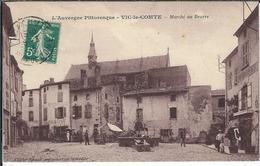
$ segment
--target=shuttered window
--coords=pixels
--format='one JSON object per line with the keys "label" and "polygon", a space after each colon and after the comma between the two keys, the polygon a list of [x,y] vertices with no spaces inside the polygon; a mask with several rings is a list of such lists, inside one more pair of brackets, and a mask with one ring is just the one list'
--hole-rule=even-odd
{"label": "shuttered window", "polygon": [[247,107],[250,108],[252,107],[252,84],[250,83],[247,87]]}
{"label": "shuttered window", "polygon": [[47,108],[44,108],[44,113],[43,111],[44,117],[44,119],[42,120],[47,121]]}
{"label": "shuttered window", "polygon": [[63,102],[63,92],[58,92],[58,102]]}
{"label": "shuttered window", "polygon": [[78,119],[82,117],[82,107],[80,106],[73,106],[73,113],[72,117],[73,115],[73,119]]}
{"label": "shuttered window", "polygon": [[239,103],[238,107],[240,111],[242,108],[242,103],[241,98],[242,94],[241,96],[242,92],[240,89],[238,96],[238,103],[239,101],[238,105]]}
{"label": "shuttered window", "polygon": [[66,107],[59,107],[55,109],[55,118],[60,119],[64,118],[65,116],[66,118]]}
{"label": "shuttered window", "polygon": [[91,104],[87,104],[86,106],[85,104],[85,118],[88,119],[92,118],[92,105]]}

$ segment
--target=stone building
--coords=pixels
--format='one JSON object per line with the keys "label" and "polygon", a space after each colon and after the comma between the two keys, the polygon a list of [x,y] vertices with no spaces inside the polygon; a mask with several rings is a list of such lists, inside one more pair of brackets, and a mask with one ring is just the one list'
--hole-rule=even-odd
{"label": "stone building", "polygon": [[40,89],[31,89],[29,90],[24,90],[23,93],[22,100],[23,98],[22,105],[22,119],[26,121],[27,123],[28,128],[28,132],[27,134],[30,139],[34,140],[38,140],[39,138],[39,122],[40,104]]}
{"label": "stone building", "polygon": [[[71,106],[72,112],[81,112],[76,119],[72,118],[72,129],[78,130],[80,126],[86,126],[91,136],[94,126],[100,127],[105,125],[106,123],[110,123],[122,128],[123,127],[122,110],[122,94],[130,90],[136,89],[139,85],[136,80],[142,80],[147,70],[154,68],[169,67],[169,55],[150,57],[146,57],[133,59],[98,62],[93,38],[92,34],[88,59],[88,64],[72,65],[66,75],[64,80],[70,82],[71,96]],[[146,86],[148,80],[144,80],[142,86]],[[91,112],[91,117],[85,116]],[[75,109],[81,111],[72,111]]]}
{"label": "stone building", "polygon": [[70,100],[70,91],[69,82],[65,81],[55,82],[53,78],[50,78],[50,80],[46,80],[43,82],[45,83],[40,86],[40,102],[39,123],[39,135],[41,139],[48,139],[48,134],[52,133],[58,137],[62,137],[62,134],[64,134],[66,129],[71,127],[71,118],[70,109],[71,105]]}
{"label": "stone building", "polygon": [[3,89],[2,93],[3,113],[3,146],[16,146],[19,137],[16,124],[18,119],[20,118],[20,114],[22,105],[22,100],[21,102],[22,96],[22,79],[23,71],[19,67],[16,60],[15,60],[14,56],[10,55],[10,38],[15,37],[15,33],[14,31],[12,18],[11,14],[10,9],[5,3],[2,3],[3,9],[3,47],[2,51],[3,55],[2,61],[3,69],[2,89]]}
{"label": "stone building", "polygon": [[155,137],[160,137],[162,141],[167,142],[176,141],[179,136],[179,132],[185,128],[187,132],[187,136],[189,137],[188,141],[195,142],[201,142],[200,138],[204,135],[204,139],[208,132],[212,121],[211,98],[210,92],[211,90],[210,86],[190,86],[190,76],[186,66],[174,66],[172,67],[157,69],[152,69],[148,71],[148,88],[141,88],[137,90],[130,91],[123,94],[123,124],[124,130],[135,130],[138,123],[143,125],[143,128],[147,128],[148,135]]}
{"label": "stone building", "polygon": [[254,151],[258,153],[259,151],[259,107],[259,39],[259,22],[258,5],[238,29],[234,34],[238,39],[238,46],[224,59],[223,63],[225,63],[226,87],[226,94],[227,104],[226,108],[227,120],[227,129],[233,125],[238,127],[240,132],[241,138],[241,147],[239,148],[246,150],[246,152],[250,152]]}

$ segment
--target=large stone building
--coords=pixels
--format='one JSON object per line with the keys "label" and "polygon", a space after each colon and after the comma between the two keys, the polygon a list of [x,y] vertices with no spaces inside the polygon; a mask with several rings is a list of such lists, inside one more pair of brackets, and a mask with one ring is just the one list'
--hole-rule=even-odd
{"label": "large stone building", "polygon": [[259,85],[259,24],[258,5],[254,10],[238,29],[234,34],[238,39],[238,46],[227,56],[223,62],[225,63],[226,85],[226,93],[227,105],[226,109],[227,117],[227,127],[234,125],[238,127],[240,132],[241,138],[241,149],[244,149],[249,152],[252,151],[259,152]]}
{"label": "large stone building", "polygon": [[[141,80],[147,76],[147,70],[155,68],[164,68],[169,66],[169,55],[167,54],[162,56],[146,57],[133,59],[101,62],[97,62],[97,58],[94,41],[92,36],[88,58],[88,64],[72,65],[64,79],[70,82],[72,110],[82,110],[78,117],[72,119],[72,128],[77,130],[81,126],[86,126],[91,134],[92,134],[94,126],[99,127],[104,126],[107,122],[123,128],[122,109],[122,94],[126,92],[137,88],[138,87],[147,86],[147,80],[142,80],[142,85],[136,80]],[[89,116],[91,111],[91,117]]]}
{"label": "large stone building", "polygon": [[3,56],[2,61],[3,69],[2,90],[3,88],[2,95],[3,129],[3,146],[15,146],[17,143],[19,137],[17,127],[17,121],[20,117],[20,113],[22,110],[22,79],[23,71],[19,67],[17,62],[14,56],[10,55],[10,37],[15,37],[15,33],[14,31],[12,18],[11,14],[10,9],[5,3],[2,3],[3,7],[3,27],[2,31],[3,37],[3,45],[2,54]]}
{"label": "large stone building", "polygon": [[168,142],[177,140],[179,136],[179,132],[185,128],[187,132],[188,140],[194,142],[200,141],[199,138],[203,133],[205,135],[208,131],[212,122],[211,97],[211,86],[190,86],[190,76],[186,66],[174,66],[172,67],[149,70],[147,78],[148,82],[148,88],[142,88],[124,93],[123,96],[123,123],[124,130],[135,130],[139,123],[140,124],[147,129],[148,135],[155,137],[160,137],[162,141]]}

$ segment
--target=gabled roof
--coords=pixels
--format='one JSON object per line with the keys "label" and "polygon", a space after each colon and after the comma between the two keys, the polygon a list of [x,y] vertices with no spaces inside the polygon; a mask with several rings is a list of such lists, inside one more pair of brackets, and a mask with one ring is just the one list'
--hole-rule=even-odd
{"label": "gabled roof", "polygon": [[251,22],[257,17],[258,17],[259,13],[258,15],[258,6],[259,8],[258,4],[257,6],[253,11],[243,23],[234,34],[235,36],[239,36],[239,35],[244,29],[248,27]]}
{"label": "gabled roof", "polygon": [[238,47],[239,46],[235,47],[232,51],[222,62],[222,63],[226,63],[226,61],[235,55],[238,51]]}
{"label": "gabled roof", "polygon": [[[169,67],[169,57],[168,55],[164,55],[162,56],[156,56],[146,57],[131,59],[123,60],[109,61],[99,62],[96,64],[100,66],[100,74],[103,75],[117,74],[132,73],[144,71],[153,68]],[[80,78],[80,71],[82,70],[86,70],[86,73],[88,77],[94,76],[94,71],[90,69],[89,70],[88,64],[80,64],[78,65],[72,65],[69,70],[66,76],[65,75],[65,80]]]}

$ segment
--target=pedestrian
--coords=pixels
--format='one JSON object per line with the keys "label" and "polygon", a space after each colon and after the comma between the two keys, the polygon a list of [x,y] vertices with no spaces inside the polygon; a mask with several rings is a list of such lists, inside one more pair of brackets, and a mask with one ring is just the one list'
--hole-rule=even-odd
{"label": "pedestrian", "polygon": [[215,144],[216,149],[217,147],[218,152],[220,152],[220,144],[223,143],[224,143],[224,136],[222,132],[222,130],[218,130],[218,133],[216,137]]}
{"label": "pedestrian", "polygon": [[186,129],[185,128],[180,132],[181,142],[181,147],[184,146],[185,147],[186,146],[185,142],[186,136]]}
{"label": "pedestrian", "polygon": [[80,144],[82,144],[83,140],[83,127],[81,125],[80,128],[78,132],[78,136]]}
{"label": "pedestrian", "polygon": [[89,141],[88,130],[86,130],[84,136],[85,140],[84,138],[85,142],[85,145],[90,145]]}
{"label": "pedestrian", "polygon": [[70,142],[70,131],[68,129],[66,133],[67,142]]}
{"label": "pedestrian", "polygon": [[99,132],[98,134],[98,130],[97,127],[94,127],[93,136],[94,139],[94,143],[97,143],[97,139]]}

